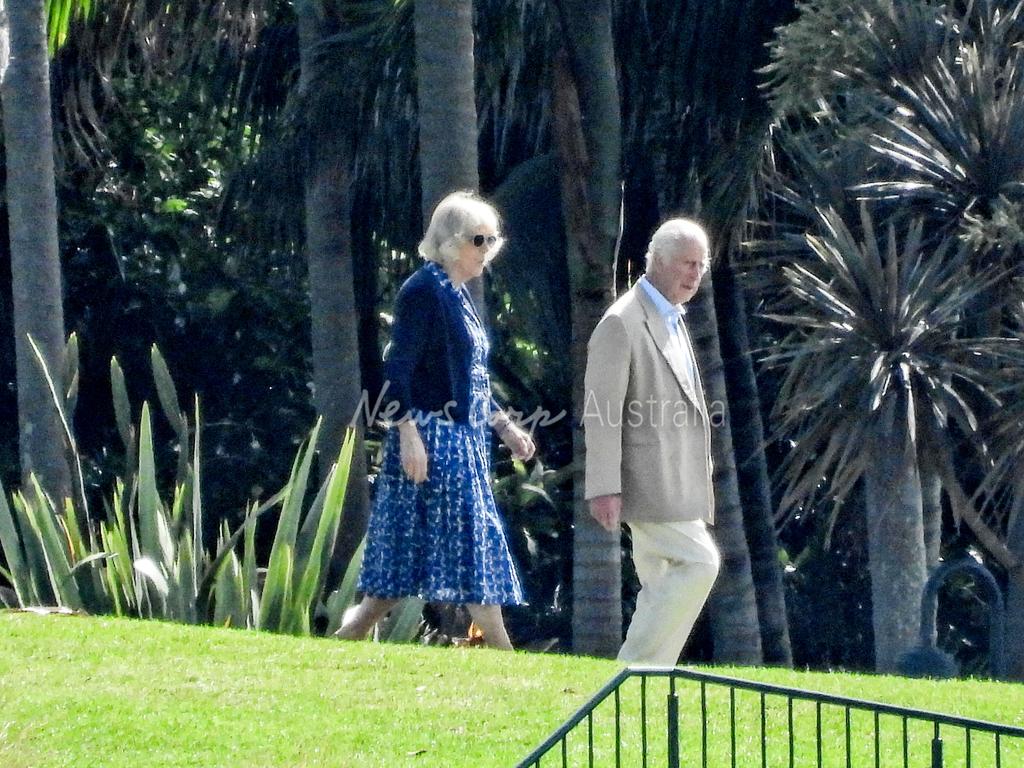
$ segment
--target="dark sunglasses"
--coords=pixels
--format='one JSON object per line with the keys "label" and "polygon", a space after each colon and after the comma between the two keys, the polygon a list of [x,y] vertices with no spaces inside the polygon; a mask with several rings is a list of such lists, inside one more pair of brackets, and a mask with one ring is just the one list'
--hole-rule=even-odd
{"label": "dark sunglasses", "polygon": [[488,246],[492,246],[498,241],[498,237],[494,235],[485,236],[480,234],[472,236],[471,241],[475,247],[479,248],[483,246],[486,241]]}

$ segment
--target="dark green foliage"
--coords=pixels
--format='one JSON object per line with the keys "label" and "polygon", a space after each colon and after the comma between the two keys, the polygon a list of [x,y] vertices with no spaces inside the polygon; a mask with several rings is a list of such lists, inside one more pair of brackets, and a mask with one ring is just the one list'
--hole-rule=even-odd
{"label": "dark green foliage", "polygon": [[659,219],[675,213],[700,214],[711,229],[711,240],[719,248],[728,248],[742,223],[760,147],[763,143],[771,110],[760,92],[756,70],[767,63],[767,44],[776,25],[783,23],[793,7],[787,2],[707,3],[656,3],[636,0],[619,4],[616,31],[621,62],[626,186],[637,195],[627,202],[625,241],[636,244],[628,258],[641,258],[646,236]]}
{"label": "dark green foliage", "polygon": [[[150,343],[158,342],[182,390],[204,398],[206,483],[210,510],[242,510],[246,499],[284,483],[295,447],[311,421],[301,177],[311,152],[331,150],[320,138],[341,121],[354,124],[353,235],[364,385],[375,393],[394,292],[419,261],[413,252],[421,230],[410,2],[328,4],[325,16],[338,33],[318,51],[323,65],[313,101],[298,98],[298,39],[289,3],[190,3],[162,8],[131,1],[122,28],[108,7],[73,29],[56,73],[64,164],[61,197],[69,327],[82,339],[82,376],[76,422],[93,489],[121,470],[106,365],[115,352],[124,363],[131,399],[157,401],[148,377]],[[847,322],[838,301],[865,311],[853,353],[833,368],[843,397],[860,381],[876,390],[844,400],[870,411],[886,380],[899,383],[905,362],[925,391],[942,395],[947,415],[972,413],[992,427],[981,439],[1001,456],[1020,456],[1018,390],[1008,383],[993,393],[1006,409],[985,408],[984,367],[937,386],[959,363],[930,364],[936,350],[977,357],[967,338],[989,334],[957,328],[956,301],[943,308],[935,295],[957,279],[925,258],[903,260],[896,277],[810,250],[801,236],[810,229],[850,257],[877,242],[885,260],[889,222],[900,244],[919,218],[921,254],[957,254],[965,241],[976,263],[964,288],[978,290],[981,265],[1012,266],[1021,254],[1020,84],[1010,76],[1021,29],[1019,4],[980,3],[966,20],[936,3],[874,0],[850,15],[847,3],[815,2],[777,40],[770,80],[776,106],[787,113],[772,159],[781,173],[762,213],[776,221],[777,249],[804,261],[789,275],[828,321]],[[751,202],[750,184],[771,115],[755,70],[768,61],[763,43],[792,10],[789,2],[681,3],[622,0],[614,5],[623,117],[626,228],[620,250],[619,283],[639,272],[649,228],[668,213],[698,213],[711,223],[715,243],[733,260]],[[569,403],[567,280],[557,179],[549,151],[551,65],[564,40],[550,2],[476,2],[480,186],[500,203],[509,242],[489,281],[495,336],[493,367],[498,398],[529,414],[538,406],[557,416]],[[867,596],[852,522],[840,517],[828,547],[823,541],[832,498],[819,507],[804,500],[785,542],[798,564],[788,577],[794,621],[805,635],[797,659],[859,666],[868,658]],[[570,491],[555,478],[546,482],[548,496],[505,492],[529,483],[498,448],[495,479],[533,604],[509,619],[516,638],[562,635],[567,599]],[[813,355],[793,355],[788,371],[761,376],[762,396],[781,385],[780,408],[815,402]],[[14,467],[13,351],[0,344],[0,468]],[[837,476],[816,466],[827,451],[808,437],[801,455],[773,445],[778,464],[804,468],[795,491],[821,492]],[[569,417],[538,431],[543,462],[562,468],[572,455]],[[776,302],[779,281],[752,282],[740,275],[775,314],[796,314],[793,303]],[[947,333],[914,334],[912,306],[944,314]],[[158,466],[173,468],[173,429],[157,419]],[[870,301],[892,288],[907,301],[903,314],[872,311]],[[837,616],[819,645],[810,635],[822,606],[836,606]],[[189,52],[173,44],[191,19],[196,39],[222,42]],[[861,197],[870,197],[880,236],[871,238],[858,218]],[[864,349],[885,358],[878,375],[858,367]],[[815,209],[833,209],[850,232],[823,225]],[[800,340],[836,344],[839,335],[805,328]],[[146,41],[137,22],[148,9],[156,14],[156,32]],[[761,339],[779,338],[779,327],[761,317]],[[1000,491],[1018,466],[1001,460]],[[914,342],[909,359],[893,350],[902,341]],[[983,473],[975,467],[963,477],[973,489]],[[6,296],[0,300],[0,327],[8,323]],[[948,56],[961,43],[978,55]],[[122,51],[103,45],[124,32]],[[958,438],[972,428],[963,415]],[[995,327],[1010,324],[1008,309]]]}
{"label": "dark green foliage", "polygon": [[550,470],[537,460],[529,470],[519,462],[509,459],[502,449],[495,464],[494,492],[496,501],[503,514],[513,555],[521,570],[528,606],[505,609],[510,634],[519,646],[547,649],[551,645],[565,651],[568,647],[554,642],[568,637],[571,614],[571,560],[566,556],[572,531],[568,523],[572,502],[571,470]]}
{"label": "dark green foliage", "polygon": [[[234,237],[220,238],[212,225],[218,218],[225,181],[246,152],[230,142],[227,123],[206,115],[209,106],[203,93],[182,90],[171,81],[154,79],[147,85],[126,77],[112,84],[122,109],[111,113],[105,126],[112,158],[108,165],[79,167],[61,188],[69,326],[83,338],[83,373],[77,429],[83,437],[83,453],[94,459],[93,482],[98,484],[121,467],[111,466],[112,422],[106,362],[115,354],[122,360],[129,383],[150,380],[138,372],[149,368],[148,347],[155,341],[163,351],[183,390],[201,395],[208,418],[207,442],[211,507],[241,510],[245,501],[282,482],[297,440],[311,421],[306,371],[308,326],[303,264],[290,250],[270,250]],[[131,396],[155,399],[155,392],[144,388]]]}
{"label": "dark green foliage", "polygon": [[868,569],[862,494],[855,491],[831,531],[830,541],[825,540],[826,528],[818,518],[822,511],[809,506],[795,513],[791,522],[780,532],[781,545],[794,556],[785,560],[786,597],[793,648],[793,660],[796,668],[867,669],[872,667],[871,590]]}
{"label": "dark green foliage", "polygon": [[[800,4],[800,17],[776,36],[768,73],[778,119],[766,165],[767,192],[761,214],[773,227],[764,287],[778,298],[767,315],[798,327],[765,360],[783,365],[774,425],[788,440],[779,446],[787,504],[803,519],[834,520],[822,511],[853,490],[868,457],[873,422],[893,417],[885,399],[905,403],[921,457],[929,457],[938,444],[956,472],[944,478],[973,491],[985,475],[998,476],[977,495],[983,514],[956,532],[946,520],[943,555],[981,540],[1004,537],[1012,494],[1006,482],[1018,448],[1004,441],[1018,398],[1011,383],[1020,379],[1022,340],[1012,318],[1020,297],[1021,238],[1018,218],[1024,182],[1020,52],[1022,3],[939,4],[927,2],[879,0],[850,15],[842,3],[820,0]],[[942,604],[940,638],[955,646],[950,633],[976,634],[979,618],[967,599]],[[972,653],[958,650],[966,669],[979,669],[977,642]],[[907,388],[914,398],[899,400],[888,382]],[[862,201],[870,202],[870,220],[857,215]]]}

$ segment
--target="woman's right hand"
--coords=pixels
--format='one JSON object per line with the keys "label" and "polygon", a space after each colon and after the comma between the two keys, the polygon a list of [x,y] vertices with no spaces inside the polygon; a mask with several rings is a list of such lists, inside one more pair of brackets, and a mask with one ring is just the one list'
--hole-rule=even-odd
{"label": "woman's right hand", "polygon": [[403,469],[410,480],[417,484],[422,483],[427,478],[427,454],[417,426],[413,421],[408,420],[399,424],[400,438],[400,456]]}

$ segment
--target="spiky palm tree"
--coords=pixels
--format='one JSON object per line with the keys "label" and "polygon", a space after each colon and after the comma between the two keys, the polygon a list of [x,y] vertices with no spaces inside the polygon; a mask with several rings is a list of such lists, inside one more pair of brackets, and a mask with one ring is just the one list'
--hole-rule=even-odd
{"label": "spiky palm tree", "polygon": [[977,295],[991,286],[993,276],[966,278],[970,252],[947,240],[933,250],[922,244],[922,221],[911,223],[901,240],[891,224],[882,241],[876,236],[870,215],[863,209],[859,239],[834,211],[821,211],[818,231],[807,235],[807,251],[782,268],[791,303],[771,317],[795,328],[766,362],[786,368],[773,417],[793,447],[785,466],[787,508],[816,499],[824,484],[830,497],[840,502],[860,478],[865,481],[876,669],[894,671],[901,654],[917,641],[925,565],[918,441],[926,420],[936,436],[946,435],[946,420],[951,418],[966,435],[977,430],[976,402],[996,402],[992,372],[985,362],[1020,353],[1004,338],[963,338],[963,317]]}
{"label": "spiky palm tree", "polygon": [[[976,270],[993,264],[1009,270],[1020,266],[1024,234],[1019,224],[1024,176],[1021,127],[1024,107],[1020,61],[1024,2],[940,6],[926,2],[871,1],[853,15],[841,0],[815,0],[802,6],[799,17],[775,36],[769,73],[774,105],[780,117],[773,147],[782,149],[785,183],[774,185],[775,198],[785,201],[777,229],[813,227],[814,207],[832,207],[855,229],[857,197],[878,202],[872,210],[890,222],[924,219],[927,250],[932,252],[945,237],[958,236],[969,248]],[[972,452],[969,445],[949,446],[938,457],[931,440],[918,440],[928,567],[939,560],[942,525],[941,496],[943,489],[990,556],[1003,565],[1010,558],[998,524],[979,513],[961,487]],[[974,305],[965,310],[960,336],[1005,336],[1004,311],[1013,282],[1004,279],[975,294]],[[1002,373],[994,363],[976,360],[979,367],[989,366],[992,386]],[[983,401],[972,403],[982,420],[994,416]],[[948,442],[948,430],[935,429]]]}

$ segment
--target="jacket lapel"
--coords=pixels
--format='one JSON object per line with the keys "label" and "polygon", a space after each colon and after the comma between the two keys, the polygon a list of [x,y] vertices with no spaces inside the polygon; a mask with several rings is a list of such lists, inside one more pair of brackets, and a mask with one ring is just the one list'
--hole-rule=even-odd
{"label": "jacket lapel", "polygon": [[[671,370],[683,392],[702,414],[704,412],[702,398],[698,398],[697,394],[690,382],[689,378],[671,353],[669,332],[662,317],[642,286],[636,284],[634,288],[637,292],[644,310],[646,326],[654,341],[655,345]],[[687,333],[684,337],[689,346],[689,338]],[[692,354],[692,345],[689,352]]]}
{"label": "jacket lapel", "polygon": [[[689,378],[683,370],[672,351],[672,341],[669,337],[669,330],[665,325],[665,321],[641,285],[636,285],[633,289],[637,294],[644,312],[644,322],[657,350],[665,359],[683,392],[697,410],[707,418],[702,398],[694,388],[700,386],[698,379],[691,383]],[[689,353],[693,355],[693,347],[690,343],[689,333],[685,330],[687,324],[683,324],[684,342],[689,348]],[[696,356],[692,356],[694,363],[694,373],[696,376]]]}

